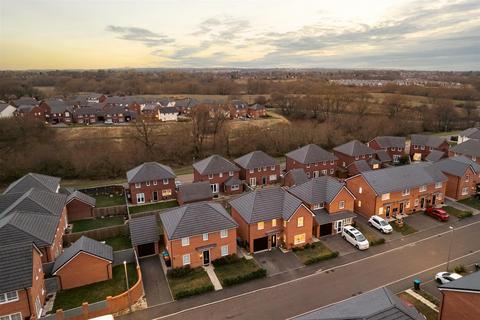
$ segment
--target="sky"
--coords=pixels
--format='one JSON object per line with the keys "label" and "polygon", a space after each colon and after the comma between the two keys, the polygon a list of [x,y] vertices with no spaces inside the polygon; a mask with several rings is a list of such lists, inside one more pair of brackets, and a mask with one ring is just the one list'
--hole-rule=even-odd
{"label": "sky", "polygon": [[168,1],[156,0],[117,1],[105,0],[0,0],[0,69],[78,69],[163,67],[172,68],[238,67],[243,68],[380,68],[430,70],[480,70],[480,0],[436,1],[412,0],[298,0],[294,1],[274,0],[241,1],[185,0]]}

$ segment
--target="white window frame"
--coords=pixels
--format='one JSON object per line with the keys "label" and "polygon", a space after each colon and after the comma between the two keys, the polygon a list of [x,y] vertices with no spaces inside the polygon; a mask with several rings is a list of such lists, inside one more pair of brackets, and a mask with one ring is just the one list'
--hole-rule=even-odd
{"label": "white window frame", "polygon": [[233,184],[235,185],[231,185],[231,191],[235,191],[239,190],[239,185],[237,184]]}
{"label": "white window frame", "polygon": [[298,217],[297,220],[297,227],[303,227],[304,225],[304,217]]}
{"label": "white window frame", "polygon": [[425,150],[426,149],[424,145],[423,144],[420,148],[421,150]]}
{"label": "white window frame", "polygon": [[277,175],[274,174],[269,176],[269,181],[276,181],[277,179]]}
{"label": "white window frame", "polygon": [[277,225],[277,219],[272,219],[271,224],[272,222],[272,227],[276,227]]}
{"label": "white window frame", "polygon": [[263,168],[263,171],[267,171],[267,167],[265,165]]}
{"label": "white window frame", "polygon": [[427,186],[425,185],[423,185],[419,187],[419,192],[425,192],[427,190]]}
{"label": "white window frame", "polygon": [[146,186],[150,186],[150,181],[146,181]]}
{"label": "white window frame", "polygon": [[332,167],[330,170],[330,174],[334,174],[334,169]]}
{"label": "white window frame", "polygon": [[153,183],[153,185],[157,185],[158,181],[156,180],[154,180]]}
{"label": "white window frame", "polygon": [[209,238],[209,234],[207,233],[203,233],[202,235],[202,239],[203,241],[207,241]]}
{"label": "white window frame", "polygon": [[140,187],[141,189],[141,183],[135,183],[135,188],[139,189]]}
{"label": "white window frame", "polygon": [[249,169],[249,173],[254,173],[254,169]]}
{"label": "white window frame", "polygon": [[410,195],[410,189],[406,189],[402,190],[402,196],[406,196]]}
{"label": "white window frame", "polygon": [[213,174],[208,174],[208,179],[213,179]]}
{"label": "white window frame", "polygon": [[441,182],[436,182],[435,185],[435,189],[439,189],[442,188],[443,183]]}
{"label": "white window frame", "polygon": [[234,171],[229,171],[229,175],[230,177],[234,175]]}
{"label": "white window frame", "polygon": [[224,257],[222,256],[226,256],[230,253],[229,252],[228,244],[226,245],[222,245],[221,248],[221,256]]}
{"label": "white window frame", "polygon": [[185,237],[181,238],[181,243],[182,247],[188,246],[190,244],[189,239],[189,237]]}
{"label": "white window frame", "polygon": [[361,187],[359,187],[358,193],[361,194],[363,193],[363,188]]}
{"label": "white window frame", "polygon": [[272,165],[271,167],[271,171],[274,171],[275,169],[275,165]]}
{"label": "white window frame", "polygon": [[339,202],[339,209],[344,209],[345,207],[345,202],[346,201],[342,200],[340,201]]}
{"label": "white window frame", "polygon": [[333,159],[332,161],[331,159],[330,164],[333,165],[335,161]]}
{"label": "white window frame", "polygon": [[257,223],[257,230],[263,230],[264,228],[264,222],[262,221],[258,222]]}
{"label": "white window frame", "polygon": [[384,201],[389,200],[390,198],[390,193],[386,193],[381,195],[381,200]]}
{"label": "white window frame", "polygon": [[219,174],[220,179],[222,176],[223,178],[223,173],[221,171]]}
{"label": "white window frame", "polygon": [[15,312],[17,313],[7,314],[9,315],[0,316],[0,319],[11,320],[22,320],[23,318],[21,312]]}
{"label": "white window frame", "polygon": [[220,238],[227,238],[228,236],[228,230],[226,229],[224,229],[220,231]]}
{"label": "white window frame", "polygon": [[461,194],[463,195],[467,195],[468,193],[469,187],[463,187],[462,189],[462,193]]}
{"label": "white window frame", "polygon": [[357,206],[360,207],[362,206],[362,204],[361,200],[358,200],[357,202]]}
{"label": "white window frame", "polygon": [[322,202],[323,203],[314,204],[313,206],[313,210],[316,210],[324,208],[324,203]]}
{"label": "white window frame", "polygon": [[304,233],[302,234],[300,234],[294,235],[294,245],[297,245],[302,244],[306,242],[306,234]]}
{"label": "white window frame", "polygon": [[[11,291],[4,293],[0,293],[0,297],[2,297],[3,301],[0,301],[0,305],[3,304],[14,302],[19,300],[19,298],[18,291]],[[13,294],[15,294],[15,296],[14,297],[10,296],[10,297],[8,296]]]}
{"label": "white window frame", "polygon": [[[136,195],[136,199],[137,203],[145,203],[145,195],[142,191],[142,193],[137,193]],[[140,196],[143,199],[141,199],[142,201],[139,200]]]}
{"label": "white window frame", "polygon": [[164,185],[168,185],[169,181],[169,179],[163,179],[163,183]]}
{"label": "white window frame", "polygon": [[185,254],[182,256],[182,260],[183,266],[188,265],[192,264],[191,263],[190,256],[190,254]]}

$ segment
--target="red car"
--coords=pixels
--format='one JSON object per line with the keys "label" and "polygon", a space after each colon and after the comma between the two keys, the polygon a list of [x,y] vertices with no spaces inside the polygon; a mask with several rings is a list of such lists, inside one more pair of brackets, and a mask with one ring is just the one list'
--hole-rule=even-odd
{"label": "red car", "polygon": [[445,210],[438,208],[428,207],[425,212],[426,214],[438,219],[438,220],[443,221],[447,221],[449,220],[449,216],[447,212]]}

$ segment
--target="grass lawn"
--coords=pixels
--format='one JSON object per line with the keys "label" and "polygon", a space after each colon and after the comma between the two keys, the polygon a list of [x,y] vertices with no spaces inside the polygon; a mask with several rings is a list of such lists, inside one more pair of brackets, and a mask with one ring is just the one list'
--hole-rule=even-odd
{"label": "grass lawn", "polygon": [[399,227],[394,221],[389,223],[392,227],[394,231],[399,232],[403,235],[408,235],[417,232],[417,230],[406,223],[404,221],[403,227]]}
{"label": "grass lawn", "polygon": [[124,216],[113,216],[111,217],[98,218],[92,219],[88,219],[69,222],[73,225],[73,232],[79,232],[107,227],[112,226],[124,224]]}
{"label": "grass lawn", "polygon": [[441,209],[443,209],[450,215],[454,216],[460,219],[462,219],[471,216],[472,214],[473,213],[457,209],[450,206],[446,206]]}
{"label": "grass lawn", "polygon": [[131,241],[128,235],[118,235],[120,236],[105,239],[106,244],[112,246],[114,252],[115,251],[127,249],[132,247],[131,242]]}
{"label": "grass lawn", "polygon": [[[253,259],[249,260],[242,258],[237,258],[233,262],[221,265],[215,266],[215,272],[221,283],[224,286],[232,285],[232,284],[244,282],[265,276],[266,272],[262,273],[261,272],[262,268],[257,265]],[[261,274],[254,276],[253,277],[253,273],[261,273]]]}
{"label": "grass lawn", "polygon": [[294,250],[294,252],[301,261],[302,263],[308,265],[317,262],[335,257],[339,254],[331,251],[327,246],[320,242],[316,242],[307,248],[299,249]]}
{"label": "grass lawn", "polygon": [[175,200],[171,200],[169,201],[161,202],[144,205],[131,206],[129,209],[130,214],[153,211],[158,211],[164,209],[175,207],[179,205],[177,201]]}
{"label": "grass lawn", "polygon": [[379,236],[370,228],[361,226],[358,224],[356,224],[355,227],[356,228],[366,237],[369,242],[370,245],[373,246],[377,245],[382,244],[386,241],[385,240],[384,238]]}
{"label": "grass lawn", "polygon": [[471,197],[463,200],[458,201],[463,204],[479,210],[480,210],[480,199],[475,197]]}
{"label": "grass lawn", "polygon": [[427,320],[437,320],[438,318],[438,312],[437,312],[426,305],[409,294],[404,292],[401,293],[397,295],[401,298],[401,299],[410,303],[415,306],[415,308],[427,318]]}
{"label": "grass lawn", "polygon": [[199,267],[199,268],[192,269],[189,273],[184,276],[178,278],[171,277],[169,274],[167,277],[171,291],[175,299],[181,299],[181,298],[213,290],[213,286],[206,272],[203,268]]}
{"label": "grass lawn", "polygon": [[[112,272],[113,276],[111,280],[109,280],[80,287],[66,290],[58,291],[55,300],[52,312],[54,312],[58,309],[66,310],[80,306],[83,302],[87,302],[91,303],[105,300],[107,296],[114,296],[126,291],[126,285],[124,267],[123,265],[113,267]],[[137,275],[135,265],[135,263],[127,264],[128,275],[130,287],[134,285],[137,281]]]}
{"label": "grass lawn", "polygon": [[125,205],[126,201],[125,202],[125,197],[122,195],[100,195],[95,197],[96,201],[96,207],[105,207],[114,206]]}

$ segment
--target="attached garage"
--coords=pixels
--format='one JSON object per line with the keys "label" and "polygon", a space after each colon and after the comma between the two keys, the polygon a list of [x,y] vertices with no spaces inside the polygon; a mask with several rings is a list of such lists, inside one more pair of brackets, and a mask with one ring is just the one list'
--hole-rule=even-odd
{"label": "attached garage", "polygon": [[153,255],[157,253],[156,250],[156,245],[154,242],[150,242],[152,243],[148,243],[139,245],[136,246],[138,256],[141,257]]}
{"label": "attached garage", "polygon": [[265,236],[265,237],[254,239],[253,244],[253,251],[256,252],[268,249],[268,236]]}
{"label": "attached garage", "polygon": [[334,234],[338,232],[334,227],[337,222],[342,222],[341,226],[345,225],[345,223],[350,222],[347,224],[350,224],[356,216],[356,214],[350,211],[344,211],[333,213],[328,213],[324,208],[319,210],[314,210],[314,232],[316,237],[320,237],[329,235]]}
{"label": "attached garage", "polygon": [[139,257],[143,257],[152,255],[159,254],[159,245],[160,235],[159,228],[156,215],[147,216],[129,219],[129,226],[131,237],[132,243]]}
{"label": "attached garage", "polygon": [[332,233],[333,224],[332,223],[328,223],[326,224],[320,225],[320,237],[322,236],[331,235]]}

